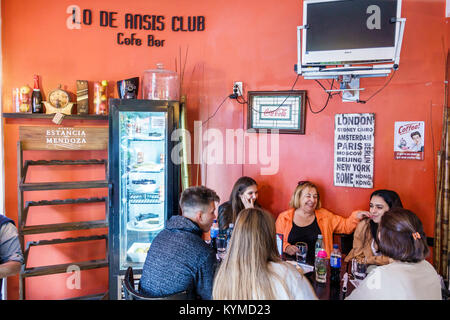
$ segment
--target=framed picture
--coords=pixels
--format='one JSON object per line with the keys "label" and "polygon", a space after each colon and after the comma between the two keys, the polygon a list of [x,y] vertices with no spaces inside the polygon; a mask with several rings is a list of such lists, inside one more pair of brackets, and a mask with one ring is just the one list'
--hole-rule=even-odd
{"label": "framed picture", "polygon": [[254,129],[258,131],[262,129],[279,129],[279,133],[305,134],[305,109],[306,91],[294,90],[296,91],[248,91],[247,129]]}

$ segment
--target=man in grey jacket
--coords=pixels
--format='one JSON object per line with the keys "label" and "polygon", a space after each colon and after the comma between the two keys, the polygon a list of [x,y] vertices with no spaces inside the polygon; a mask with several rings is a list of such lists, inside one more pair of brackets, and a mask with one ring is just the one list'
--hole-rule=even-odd
{"label": "man in grey jacket", "polygon": [[181,195],[180,204],[182,215],[172,216],[167,223],[166,228],[155,237],[148,252],[143,268],[140,284],[140,290],[143,294],[155,297],[171,295],[186,290],[191,296],[203,299],[211,299],[212,287],[216,264],[215,251],[203,241],[202,234],[209,231],[216,216],[215,211],[215,203],[220,201],[216,192],[203,186],[187,188]]}
{"label": "man in grey jacket", "polygon": [[21,266],[23,263],[23,256],[20,245],[17,229],[15,226],[14,221],[8,218],[3,215],[0,215],[0,300],[2,300],[2,279],[16,274],[20,272]]}

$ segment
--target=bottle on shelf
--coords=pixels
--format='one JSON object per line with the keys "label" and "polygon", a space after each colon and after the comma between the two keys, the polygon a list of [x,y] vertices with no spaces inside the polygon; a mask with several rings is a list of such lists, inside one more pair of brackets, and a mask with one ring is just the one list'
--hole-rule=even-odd
{"label": "bottle on shelf", "polygon": [[20,108],[21,103],[20,102],[20,89],[16,87],[16,88],[13,89],[13,110],[15,110],[15,112],[22,112]]}
{"label": "bottle on shelf", "polygon": [[103,80],[100,82],[94,82],[94,98],[95,114],[100,115],[108,115],[108,82],[107,80]]}
{"label": "bottle on shelf", "polygon": [[32,94],[31,100],[32,108],[32,113],[43,113],[42,95],[39,86],[39,79],[38,75],[34,75],[34,88]]}
{"label": "bottle on shelf", "polygon": [[327,258],[327,254],[325,250],[321,249],[318,253],[315,262],[315,273],[316,281],[319,283],[326,283],[327,271],[327,262],[328,262]]}
{"label": "bottle on shelf", "polygon": [[322,249],[324,249],[323,244],[323,238],[322,234],[319,234],[315,244],[315,259],[317,258],[318,252]]}
{"label": "bottle on shelf", "polygon": [[31,107],[31,88],[27,85],[23,85],[25,86],[20,87],[19,91],[19,95],[20,107],[19,106],[20,112],[28,112],[26,113],[32,112]]}
{"label": "bottle on shelf", "polygon": [[219,227],[216,219],[214,219],[213,223],[210,230],[211,243],[210,243],[212,248],[213,248],[215,251],[217,247],[216,244],[216,238],[218,237],[219,233]]}
{"label": "bottle on shelf", "polygon": [[340,284],[340,278],[341,258],[341,253],[337,244],[333,244],[333,250],[330,256],[330,271],[331,269],[330,277],[330,281],[331,285],[335,285],[339,286]]}

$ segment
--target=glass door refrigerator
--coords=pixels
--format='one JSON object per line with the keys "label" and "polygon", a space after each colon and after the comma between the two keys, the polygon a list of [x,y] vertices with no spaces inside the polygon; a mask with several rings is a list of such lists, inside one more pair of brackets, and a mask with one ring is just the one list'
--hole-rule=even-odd
{"label": "glass door refrigerator", "polygon": [[122,284],[125,272],[130,265],[133,269],[135,279],[139,279],[147,253],[155,236],[164,228],[168,219],[174,214],[178,214],[179,186],[179,166],[172,162],[171,155],[174,144],[170,138],[173,130],[177,129],[179,122],[179,103],[175,101],[158,100],[110,99],[109,129],[109,263],[109,297],[114,300],[123,299],[123,293]]}

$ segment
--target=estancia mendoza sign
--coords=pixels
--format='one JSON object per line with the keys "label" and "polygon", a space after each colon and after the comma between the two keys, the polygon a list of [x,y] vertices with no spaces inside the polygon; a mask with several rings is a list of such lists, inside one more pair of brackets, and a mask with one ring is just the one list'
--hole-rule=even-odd
{"label": "estancia mendoza sign", "polygon": [[107,149],[108,141],[108,128],[90,127],[75,127],[31,126],[19,127],[19,138],[23,144],[26,144],[25,149],[32,150],[102,150]]}

